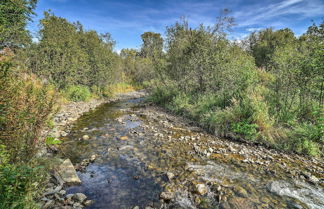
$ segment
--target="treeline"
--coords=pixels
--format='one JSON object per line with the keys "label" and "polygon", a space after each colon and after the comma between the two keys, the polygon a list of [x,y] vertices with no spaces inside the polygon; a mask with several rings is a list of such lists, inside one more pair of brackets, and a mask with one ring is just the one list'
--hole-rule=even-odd
{"label": "treeline", "polygon": [[95,31],[85,31],[80,23],[70,23],[65,19],[46,12],[45,17],[40,22],[39,41],[36,43],[32,43],[31,47],[27,50],[28,64],[28,68],[35,74],[53,84],[60,89],[64,89],[76,85],[86,86],[96,93],[100,93],[103,89],[109,85],[119,81],[120,74],[117,70],[118,56],[113,50],[114,43],[109,33],[103,34],[99,34]]}
{"label": "treeline", "polygon": [[324,93],[324,22],[318,26],[314,24],[308,28],[307,32],[300,37],[296,37],[290,29],[274,30],[270,28],[255,32],[242,42],[234,42],[227,38],[226,28],[232,24],[232,18],[223,18],[213,27],[206,27],[202,25],[197,28],[190,28],[186,21],[177,23],[167,28],[163,61],[154,62],[157,78],[151,100],[164,106],[172,111],[189,117],[216,135],[256,142],[283,149],[316,156],[323,155],[324,133],[323,103]]}

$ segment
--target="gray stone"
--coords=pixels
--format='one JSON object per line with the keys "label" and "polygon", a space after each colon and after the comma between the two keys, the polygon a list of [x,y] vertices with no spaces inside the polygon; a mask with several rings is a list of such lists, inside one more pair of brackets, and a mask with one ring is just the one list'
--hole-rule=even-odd
{"label": "gray stone", "polygon": [[76,209],[83,208],[83,205],[81,203],[77,202],[73,204],[73,208]]}
{"label": "gray stone", "polygon": [[66,159],[60,166],[59,165],[57,171],[60,176],[65,183],[70,184],[77,184],[81,183],[81,181],[78,176],[74,167],[70,159]]}
{"label": "gray stone", "polygon": [[89,205],[93,204],[93,200],[86,200],[83,204],[86,206],[91,206]]}
{"label": "gray stone", "polygon": [[172,200],[174,198],[174,194],[170,192],[163,192],[160,194],[160,198],[164,200]]}
{"label": "gray stone", "polygon": [[72,200],[78,201],[76,202],[83,203],[87,198],[87,196],[82,193],[75,193],[72,198],[74,199]]}
{"label": "gray stone", "polygon": [[169,182],[170,181],[176,176],[171,172],[167,172],[166,174],[168,178]]}
{"label": "gray stone", "polygon": [[309,182],[310,182],[314,184],[317,184],[320,180],[316,177],[313,175],[309,176],[309,180],[308,178]]}
{"label": "gray stone", "polygon": [[59,194],[64,195],[66,194],[66,191],[65,190],[61,190],[60,189]]}
{"label": "gray stone", "polygon": [[55,202],[53,200],[49,200],[48,203],[47,201],[43,207],[43,209],[49,209],[53,207],[54,207]]}

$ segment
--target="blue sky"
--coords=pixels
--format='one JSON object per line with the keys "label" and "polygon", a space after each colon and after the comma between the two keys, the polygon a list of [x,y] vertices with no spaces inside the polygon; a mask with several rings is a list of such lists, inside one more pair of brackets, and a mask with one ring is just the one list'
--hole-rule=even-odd
{"label": "blue sky", "polygon": [[193,27],[203,23],[206,25],[212,25],[216,22],[216,18],[222,9],[226,8],[232,10],[231,14],[235,19],[236,25],[229,37],[232,39],[242,39],[252,31],[268,27],[273,27],[277,29],[288,27],[292,29],[296,35],[300,35],[306,31],[308,26],[312,24],[311,19],[320,24],[324,17],[324,0],[181,0],[80,0],[39,0],[36,11],[37,15],[29,26],[34,35],[36,34],[39,19],[43,17],[43,12],[49,9],[56,15],[66,18],[71,22],[80,21],[86,29],[94,29],[101,33],[108,32],[112,34],[113,39],[117,42],[115,47],[117,51],[123,48],[136,48],[140,47],[141,43],[140,35],[146,31],[151,31],[158,32],[164,35],[166,26],[172,25],[181,17],[185,17]]}

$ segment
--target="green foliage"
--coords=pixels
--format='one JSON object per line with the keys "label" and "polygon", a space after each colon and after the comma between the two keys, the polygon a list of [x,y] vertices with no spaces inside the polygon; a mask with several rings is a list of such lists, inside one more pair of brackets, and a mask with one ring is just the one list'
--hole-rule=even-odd
{"label": "green foliage", "polygon": [[27,44],[31,41],[30,35],[26,29],[27,22],[34,13],[33,12],[37,2],[37,0],[1,0],[0,5],[0,50],[5,47],[15,48],[20,47]]}
{"label": "green foliage", "polygon": [[77,102],[78,101],[86,101],[90,99],[91,95],[91,93],[88,87],[84,86],[69,86],[64,89],[63,95],[71,101]]}
{"label": "green foliage", "polygon": [[255,59],[256,64],[258,67],[262,67],[267,69],[271,66],[272,62],[272,58],[275,51],[278,47],[282,47],[286,45],[289,45],[295,41],[296,39],[292,31],[288,28],[275,31],[271,28],[267,28],[258,32],[254,32],[249,36],[248,41],[248,45],[250,53],[252,54]]}
{"label": "green foliage", "polygon": [[62,141],[54,137],[48,136],[47,138],[46,136],[45,143],[48,145],[57,145],[62,143]]}
{"label": "green foliage", "polygon": [[244,136],[245,138],[250,139],[255,137],[257,133],[258,124],[250,124],[247,122],[239,122],[237,123],[232,124],[232,130],[233,132]]}
{"label": "green foliage", "polygon": [[31,48],[27,51],[28,65],[31,71],[48,82],[53,83],[58,89],[63,89],[69,86],[80,85],[90,87],[95,86],[101,89],[108,85],[118,82],[121,76],[121,72],[117,68],[118,61],[118,57],[113,51],[114,42],[109,33],[103,34],[99,34],[93,30],[85,31],[80,23],[71,23],[67,20],[45,11],[45,17],[40,22],[41,27],[39,41],[38,43],[33,44]]}
{"label": "green foliage", "polygon": [[143,43],[141,50],[141,56],[147,58],[157,58],[162,56],[163,44],[163,38],[162,40],[161,34],[152,32],[146,32],[141,35],[141,36]]}
{"label": "green foliage", "polygon": [[167,28],[166,49],[165,61],[163,65],[159,65],[154,61],[154,69],[158,79],[153,85],[151,101],[164,106],[173,112],[184,115],[194,120],[211,132],[221,136],[226,136],[230,133],[251,140],[309,155],[318,155],[323,152],[323,105],[324,85],[323,34],[324,22],[319,26],[314,25],[309,28],[308,32],[298,39],[294,35],[290,29],[276,30],[268,29],[252,34],[249,38],[249,46],[247,51],[232,43],[226,38],[226,34],[217,25],[227,25],[219,23],[213,28],[201,26],[195,29],[189,28],[189,24],[184,21]]}
{"label": "green foliage", "polygon": [[10,155],[6,150],[6,146],[0,145],[0,157],[1,161],[0,166],[0,208],[25,209],[30,209],[39,208],[34,199],[34,197],[38,196],[40,192],[39,188],[42,181],[44,181],[44,172],[42,171],[43,167],[33,167],[26,164],[13,164],[9,163]]}

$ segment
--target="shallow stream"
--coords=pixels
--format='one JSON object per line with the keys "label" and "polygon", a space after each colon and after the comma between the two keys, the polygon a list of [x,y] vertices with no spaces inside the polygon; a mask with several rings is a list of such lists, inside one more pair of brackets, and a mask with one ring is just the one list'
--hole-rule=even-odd
{"label": "shallow stream", "polygon": [[[82,192],[95,202],[88,209],[130,209],[135,206],[157,208],[165,207],[184,208],[310,208],[319,209],[324,208],[324,193],[322,184],[313,185],[308,182],[288,177],[283,168],[276,172],[266,172],[273,164],[248,165],[242,161],[246,155],[242,151],[241,145],[233,145],[237,152],[231,153],[227,151],[229,142],[223,146],[221,141],[213,143],[213,147],[208,147],[203,142],[210,143],[212,136],[207,136],[198,131],[186,128],[171,121],[162,113],[155,115],[151,112],[144,112],[143,99],[139,98],[101,105],[96,109],[85,114],[77,120],[70,134],[64,138],[64,145],[61,150],[64,156],[71,159],[74,164],[90,158],[93,154],[97,156],[95,162],[89,165],[84,172],[77,172],[83,184],[67,188],[68,193]],[[158,200],[162,191],[173,193],[174,197],[171,202]],[[195,191],[195,185],[200,184],[206,185],[206,194],[200,194]],[[166,172],[171,172],[175,177],[171,180],[166,177]],[[82,140],[83,135],[88,135],[90,140]],[[285,162],[289,166],[293,162]],[[265,157],[264,162],[268,162]]]}

